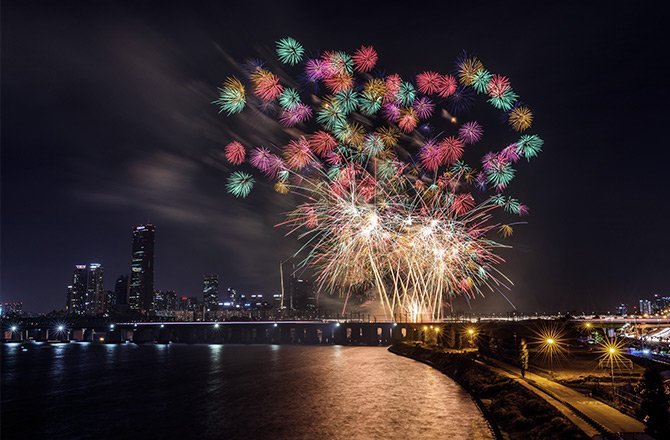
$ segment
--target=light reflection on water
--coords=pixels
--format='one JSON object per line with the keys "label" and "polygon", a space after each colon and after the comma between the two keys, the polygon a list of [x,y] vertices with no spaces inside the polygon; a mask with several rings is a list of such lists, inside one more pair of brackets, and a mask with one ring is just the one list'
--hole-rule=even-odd
{"label": "light reflection on water", "polygon": [[478,439],[491,438],[485,422],[475,405],[455,383],[434,369],[375,347],[326,347],[255,345],[124,345],[70,344],[58,347],[20,352],[17,347],[3,346],[2,438],[160,438],[252,438],[355,439],[428,438]]}

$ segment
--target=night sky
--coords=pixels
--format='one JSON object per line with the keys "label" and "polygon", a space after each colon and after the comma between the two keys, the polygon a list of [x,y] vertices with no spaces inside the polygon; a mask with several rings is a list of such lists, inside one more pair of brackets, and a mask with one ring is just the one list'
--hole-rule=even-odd
{"label": "night sky", "polygon": [[[225,179],[229,169],[221,158],[221,148],[232,139],[229,123],[211,103],[221,80],[236,72],[233,63],[269,50],[278,38],[291,35],[311,50],[336,49],[351,51],[363,44],[375,45],[383,67],[407,77],[425,70],[449,71],[462,49],[476,53],[490,70],[509,76],[515,89],[535,113],[534,131],[545,140],[544,152],[515,178],[515,192],[531,209],[528,225],[517,227],[503,271],[516,283],[508,297],[520,311],[608,310],[621,301],[631,303],[655,293],[668,293],[667,173],[667,32],[661,13],[629,4],[625,10],[609,2],[566,2],[540,9],[538,2],[410,2],[401,7],[346,6],[340,2],[198,2],[185,2],[178,8],[159,2],[38,2],[2,1],[2,301],[22,300],[26,310],[42,312],[63,308],[74,264],[100,261],[105,267],[106,287],[111,288],[116,277],[129,272],[131,227],[149,221],[156,225],[156,289],[175,289],[179,295],[201,295],[203,273],[219,273],[223,287],[233,286],[244,292],[275,293],[279,287],[278,262],[297,248],[296,241],[274,227],[290,205],[268,188],[257,190],[246,200],[236,199],[225,192]],[[473,304],[473,311],[508,311],[512,308],[500,295],[492,293]]]}

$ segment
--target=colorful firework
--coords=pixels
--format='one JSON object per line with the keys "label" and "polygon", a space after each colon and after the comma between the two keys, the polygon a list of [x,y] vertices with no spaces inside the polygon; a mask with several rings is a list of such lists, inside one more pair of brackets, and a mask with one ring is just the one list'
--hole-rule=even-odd
{"label": "colorful firework", "polygon": [[[457,63],[457,76],[428,70],[417,75],[414,83],[396,74],[373,73],[379,56],[372,46],[362,46],[351,55],[341,51],[326,51],[320,57],[303,60],[305,49],[292,37],[277,41],[278,62],[291,65],[303,64],[299,71],[304,85],[306,79],[313,94],[288,87],[297,81],[271,72],[272,63],[255,60],[247,66],[251,90],[259,99],[250,104],[270,116],[278,112],[277,123],[291,139],[282,147],[255,147],[248,154],[237,140],[224,147],[226,160],[233,165],[254,168],[271,180],[277,194],[293,193],[300,200],[282,224],[304,241],[302,267],[313,267],[320,291],[338,292],[346,296],[353,290],[374,292],[391,319],[439,320],[455,295],[469,298],[511,283],[496,267],[503,260],[495,251],[502,246],[489,236],[496,232],[506,239],[512,235],[512,223],[495,221],[493,216],[526,215],[529,208],[504,192],[516,174],[514,166],[522,157],[529,160],[541,152],[543,141],[535,134],[500,143],[501,149],[484,155],[479,166],[468,163],[484,133],[481,124],[472,120],[461,124],[454,114],[467,111],[480,93],[496,108],[506,112],[509,125],[518,132],[530,128],[532,112],[519,104],[508,78],[485,70],[480,60],[467,55]],[[226,80],[215,103],[228,115],[240,112],[246,104],[244,85],[233,77]],[[237,197],[247,197],[255,182],[251,174],[237,170],[228,177],[227,190]]]}
{"label": "colorful firework", "polygon": [[255,182],[254,178],[250,174],[240,171],[235,171],[229,176],[227,184],[227,191],[235,196],[244,198],[248,196],[252,189]]}
{"label": "colorful firework", "polygon": [[223,82],[223,87],[219,88],[219,96],[215,101],[211,102],[219,106],[219,113],[225,112],[229,115],[241,112],[244,108],[246,104],[246,98],[244,86],[242,84],[237,78],[229,77]]}
{"label": "colorful firework", "polygon": [[520,132],[528,129],[531,125],[533,118],[532,112],[526,107],[521,106],[513,109],[510,113],[508,120],[511,127],[515,130]]}
{"label": "colorful firework", "polygon": [[291,37],[287,37],[279,40],[276,44],[276,50],[279,60],[283,63],[291,65],[295,65],[301,61],[304,53],[304,49],[300,43]]}

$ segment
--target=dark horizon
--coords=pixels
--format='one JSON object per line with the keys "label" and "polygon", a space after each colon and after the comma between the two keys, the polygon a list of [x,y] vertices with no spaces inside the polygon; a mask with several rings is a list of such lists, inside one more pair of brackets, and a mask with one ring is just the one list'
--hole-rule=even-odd
{"label": "dark horizon", "polygon": [[[534,3],[507,5],[421,3],[421,8],[406,11],[368,5],[326,11],[311,3],[224,6],[212,2],[170,7],[158,2],[106,3],[23,1],[2,4],[2,301],[23,301],[25,310],[44,312],[62,308],[75,264],[98,262],[105,266],[105,288],[112,288],[115,278],[130,271],[132,227],[149,222],[156,226],[155,285],[158,290],[176,290],[179,296],[202,296],[202,275],[219,274],[222,288],[233,287],[245,292],[272,294],[279,289],[278,263],[298,249],[296,240],[275,226],[288,208],[266,185],[243,201],[225,192],[225,177],[230,170],[217,159],[223,146],[232,140],[213,104],[218,84],[235,69],[232,64],[271,49],[276,39],[293,35],[309,50],[332,49],[353,50],[363,44],[376,46],[382,66],[409,76],[426,69],[449,70],[462,49],[475,53],[494,70],[508,76],[535,114],[535,128],[545,141],[543,153],[521,172],[515,188],[532,210],[527,225],[516,228],[502,270],[516,283],[508,296],[520,311],[612,310],[620,302],[631,304],[670,291],[662,269],[670,237],[661,233],[669,209],[662,203],[666,183],[660,130],[667,118],[667,89],[663,87],[665,31],[661,13],[573,2],[541,7]],[[507,312],[512,308],[498,292],[472,302],[473,312]]]}

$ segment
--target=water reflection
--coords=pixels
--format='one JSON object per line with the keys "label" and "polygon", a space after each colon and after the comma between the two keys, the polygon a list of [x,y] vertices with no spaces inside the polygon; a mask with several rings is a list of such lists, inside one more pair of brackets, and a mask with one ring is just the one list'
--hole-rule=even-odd
{"label": "water reflection", "polygon": [[[318,347],[263,345],[171,345],[140,346],[125,344],[114,346],[69,344],[51,349],[18,352],[15,347],[3,346],[2,438],[127,438],[128,433],[137,438],[268,439],[338,439],[491,438],[485,422],[470,397],[448,378],[430,367],[389,353],[381,347]],[[36,422],[35,410],[41,415]]]}

